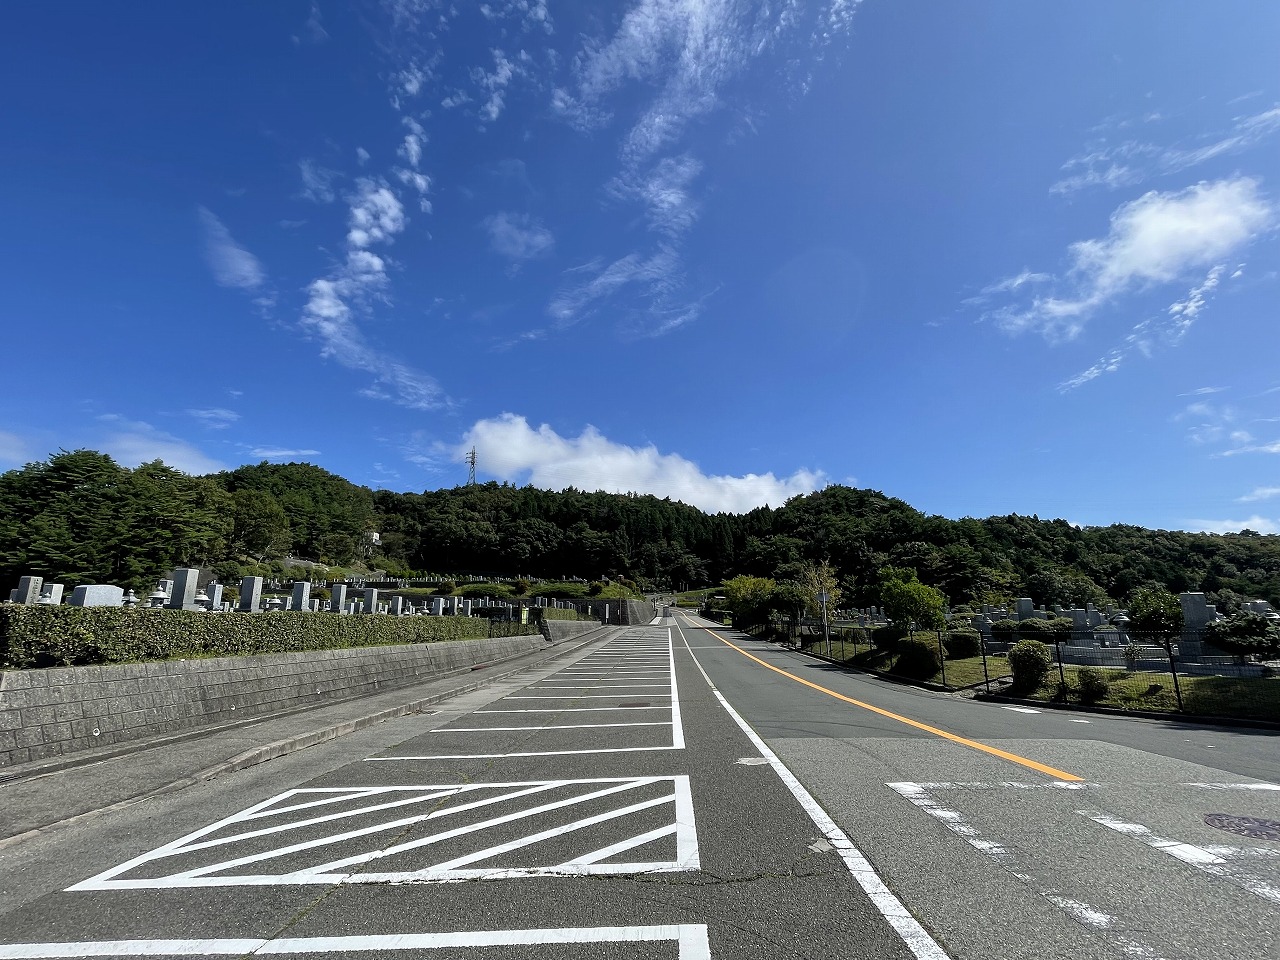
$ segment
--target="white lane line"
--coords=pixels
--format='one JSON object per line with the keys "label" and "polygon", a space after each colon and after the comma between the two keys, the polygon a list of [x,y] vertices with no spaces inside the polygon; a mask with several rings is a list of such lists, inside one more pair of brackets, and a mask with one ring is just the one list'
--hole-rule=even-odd
{"label": "white lane line", "polygon": [[1042,712],[1037,709],[1027,707],[1006,705],[1002,705],[1002,708],[1011,711],[1027,714],[1038,714]]}
{"label": "white lane line", "polygon": [[710,960],[707,926],[698,924],[648,926],[481,931],[472,932],[264,939],[127,940],[0,944],[0,960],[41,960],[47,958],[183,956],[229,956],[449,949],[578,944],[665,942],[676,942],[679,960]]}
{"label": "white lane line", "polygon": [[[500,702],[508,700],[563,700],[596,699],[609,699],[614,700],[623,699],[625,695],[612,694],[602,695],[593,694],[580,696],[570,695],[528,696],[509,696],[501,698]],[[671,696],[670,694],[658,693],[648,693],[643,696],[659,698]]]}
{"label": "white lane line", "polygon": [[1200,871],[1226,880],[1269,902],[1280,904],[1280,889],[1267,880],[1233,867],[1223,858],[1206,849],[1195,845],[1160,837],[1144,825],[1123,820],[1102,812],[1084,810],[1076,812],[1088,819],[1117,832],[1135,839],[1180,861]]}
{"label": "white lane line", "polygon": [[[609,689],[607,685],[596,683],[572,684],[548,684],[543,689]],[[668,683],[633,683],[629,682],[616,684],[616,686],[629,689],[636,688],[666,688]]]}
{"label": "white lane line", "polygon": [[434,733],[489,732],[510,732],[544,730],[577,729],[590,729],[616,727],[668,726],[670,721],[655,721],[653,722],[614,723],[562,725],[545,725],[506,727],[450,728],[440,728],[430,732]]}
{"label": "white lane line", "polygon": [[678,693],[674,647],[674,634],[669,626],[666,631],[668,643],[667,650],[670,666],[670,673],[669,682],[671,693],[671,720],[673,748],[684,750],[685,742]]}
{"label": "white lane line", "polygon": [[[949,956],[909,912],[904,905],[890,890],[846,834],[828,815],[791,772],[718,691],[690,649],[690,655],[716,698],[774,770],[811,819],[840,856],[856,882],[918,960],[950,960]],[[689,646],[681,629],[682,640]]]}
{"label": "white lane line", "polygon": [[888,787],[939,821],[949,830],[961,837],[972,846],[994,859],[999,860],[1008,857],[1008,851],[998,843],[983,839],[975,828],[970,825],[959,812],[942,807],[921,784],[906,782],[887,783]]}
{"label": "white lane line", "polygon": [[589,712],[638,710],[669,710],[669,705],[647,705],[630,707],[620,706],[609,706],[578,708],[532,708],[505,710],[478,710],[472,712],[475,714],[515,714],[538,713]]}
{"label": "white lane line", "polygon": [[1077,723],[1087,724],[1092,722],[1086,719],[1068,718],[1068,722]]}
{"label": "white lane line", "polygon": [[1062,786],[1077,789],[1085,785],[1059,781],[1050,784],[986,783],[943,783],[927,784],[904,782],[886,784],[893,790],[929,814],[1045,899],[1082,924],[1098,931],[1105,931],[1104,938],[1126,955],[1144,960],[1159,960],[1156,951],[1148,945],[1125,934],[1111,931],[1116,918],[1089,904],[1059,895],[1045,888],[1039,879],[1016,869],[1012,854],[1000,844],[983,838],[977,829],[970,825],[959,812],[942,807],[931,795],[928,788],[942,789],[971,787],[986,789],[997,787],[1025,788]]}
{"label": "white lane line", "polygon": [[670,751],[683,748],[672,746],[661,746],[608,748],[573,750],[514,752],[502,753],[439,755],[412,755],[388,757],[376,757],[364,758],[364,762],[436,761],[519,758],[526,757],[540,757],[613,753],[650,752]]}
{"label": "white lane line", "polygon": [[1280,791],[1280,785],[1263,782],[1255,783],[1188,783],[1187,786],[1216,790],[1265,791]]}

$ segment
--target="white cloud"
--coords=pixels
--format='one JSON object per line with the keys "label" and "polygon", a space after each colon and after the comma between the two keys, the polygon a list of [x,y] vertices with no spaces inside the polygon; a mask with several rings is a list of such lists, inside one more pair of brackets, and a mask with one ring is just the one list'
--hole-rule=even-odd
{"label": "white cloud", "polygon": [[205,259],[217,282],[220,286],[251,290],[261,286],[265,279],[265,274],[257,258],[236,243],[223,223],[208,209],[199,206],[198,211],[204,234]]}
{"label": "white cloud", "polygon": [[1274,534],[1280,531],[1280,525],[1275,520],[1255,515],[1245,520],[1210,520],[1198,519],[1187,521],[1187,529],[1194,532],[1215,533],[1219,534],[1238,533],[1246,529],[1263,534]]}
{"label": "white cloud", "polygon": [[1180,397],[1193,396],[1201,396],[1210,395],[1226,391],[1226,387],[1214,387],[1210,386],[1197,388],[1184,394],[1179,394]]}
{"label": "white cloud", "polygon": [[204,475],[228,469],[224,464],[208,456],[191,444],[141,421],[131,421],[116,415],[101,415],[97,420],[111,425],[112,429],[92,445],[96,448],[109,455],[123,466],[132,467],[159,459],[176,470],[193,475]]}
{"label": "white cloud", "polygon": [[473,447],[477,450],[478,468],[489,475],[552,490],[571,486],[590,491],[647,493],[684,502],[706,511],[742,513],[763,505],[780,506],[790,497],[809,493],[826,485],[824,474],[802,469],[783,479],[773,475],[715,476],[704,474],[697,465],[675,454],[661,454],[654,446],[634,447],[612,442],[588,425],[578,437],[562,437],[545,424],[534,430],[523,416],[506,413],[474,424],[454,451],[456,460]]}
{"label": "white cloud", "polygon": [[548,313],[562,326],[574,323],[596,302],[634,284],[640,286],[648,295],[659,298],[670,293],[676,282],[675,275],[679,268],[679,262],[673,250],[664,247],[650,257],[631,254],[617,260],[602,268],[597,261],[569,271],[571,275],[594,273],[592,279],[575,282],[554,296],[548,308]]}
{"label": "white cloud", "polygon": [[283,459],[319,455],[320,451],[312,449],[291,449],[287,448],[258,446],[253,448],[249,451],[251,455],[265,459]]}
{"label": "white cloud", "polygon": [[323,26],[321,12],[318,5],[312,2],[308,18],[299,34],[294,35],[292,39],[295,44],[319,44],[328,39],[329,35]]}
{"label": "white cloud", "polygon": [[346,261],[328,276],[316,279],[307,286],[308,298],[300,325],[320,341],[322,355],[349,368],[374,375],[373,383],[360,391],[363,395],[413,409],[426,410],[449,405],[436,380],[382,354],[367,343],[356,321],[358,312],[368,312],[370,302],[381,295],[387,281],[387,262],[367,248],[376,243],[390,243],[407,225],[402,204],[385,181],[361,177],[355,192],[348,197],[349,213]]}
{"label": "white cloud", "polygon": [[212,408],[208,409],[187,409],[186,414],[198,420],[211,429],[224,429],[240,419],[240,414],[234,411],[223,408]]}
{"label": "white cloud", "polygon": [[544,225],[526,214],[501,212],[485,218],[483,224],[489,234],[491,247],[496,252],[515,261],[521,261],[548,255],[554,246],[554,237]]}
{"label": "white cloud", "polygon": [[[1060,296],[1036,296],[1030,303],[1013,304],[984,315],[1009,333],[1035,331],[1052,341],[1074,339],[1097,310],[1131,290],[1177,281],[1190,269],[1202,268],[1232,255],[1275,224],[1275,211],[1253,178],[1242,177],[1212,182],[1202,182],[1178,192],[1161,193],[1152,191],[1115,209],[1107,237],[1076,242],[1070,246],[1070,271],[1060,283],[1068,289]],[[1180,320],[1192,320],[1203,304],[1203,296],[1217,286],[1219,272],[1216,266],[1203,286],[1175,309]]]}
{"label": "white cloud", "polygon": [[1221,156],[1238,153],[1255,145],[1280,130],[1280,104],[1260,113],[1237,119],[1229,132],[1197,147],[1160,147],[1153,144],[1130,140],[1113,146],[1102,143],[1092,146],[1063,165],[1063,171],[1077,171],[1055,183],[1050,189],[1052,193],[1066,194],[1094,186],[1100,186],[1112,189],[1138,183],[1153,174],[1172,174]]}
{"label": "white cloud", "polygon": [[636,198],[645,204],[647,218],[652,229],[674,239],[688,230],[698,217],[698,204],[691,195],[690,186],[703,169],[702,163],[690,155],[663,158],[644,175],[618,178],[611,188],[616,195]]}
{"label": "white cloud", "polygon": [[333,183],[340,175],[339,171],[326,168],[309,158],[305,158],[298,163],[302,186],[299,196],[316,203],[332,203],[336,196]]}
{"label": "white cloud", "polygon": [[15,434],[0,430],[0,468],[15,468],[23,465],[30,460],[26,443]]}
{"label": "white cloud", "polygon": [[357,147],[356,152],[357,160],[360,166],[365,166],[371,157],[370,153],[362,147]]}
{"label": "white cloud", "polygon": [[1274,498],[1280,495],[1280,487],[1271,486],[1273,487],[1257,487],[1250,493],[1237,498],[1237,502],[1243,503],[1248,502],[1255,502]]}
{"label": "white cloud", "polygon": [[387,241],[404,229],[406,221],[401,203],[385,182],[367,178],[357,180],[357,192],[350,197],[349,231],[347,235],[347,242],[350,247],[363,248],[373,243]]}
{"label": "white cloud", "polygon": [[494,61],[494,69],[488,72],[478,67],[474,72],[474,79],[487,94],[488,98],[480,110],[481,117],[490,122],[497,120],[504,107],[506,87],[517,72],[517,65],[505,56],[502,50],[496,48],[491,50]]}
{"label": "white cloud", "polygon": [[411,117],[402,117],[402,123],[409,129],[398,152],[416,170],[419,166],[427,138],[425,129],[418,121]]}

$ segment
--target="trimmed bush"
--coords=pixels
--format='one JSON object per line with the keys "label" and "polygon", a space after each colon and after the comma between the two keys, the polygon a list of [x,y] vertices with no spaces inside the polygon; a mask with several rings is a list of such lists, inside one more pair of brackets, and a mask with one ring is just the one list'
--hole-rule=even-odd
{"label": "trimmed bush", "polygon": [[548,607],[538,608],[532,608],[536,617],[542,620],[576,621],[581,619],[576,609],[570,608],[560,608]]}
{"label": "trimmed bush", "polygon": [[946,655],[948,659],[966,659],[979,656],[981,652],[981,634],[975,630],[953,630],[946,633],[945,644]]}
{"label": "trimmed bush", "polygon": [[993,639],[1000,642],[1009,643],[1014,642],[1014,637],[1018,627],[1018,622],[1008,618],[994,621],[991,628]]}
{"label": "trimmed bush", "polygon": [[[482,638],[489,636],[490,624],[486,619],[457,617],[400,617],[276,611],[267,613],[204,613],[162,609],[17,606],[0,606],[0,668],[11,669],[154,661],[182,658],[231,656]],[[522,625],[528,633],[537,633],[536,625]]]}
{"label": "trimmed bush", "polygon": [[872,628],[870,632],[870,640],[877,649],[892,652],[898,649],[899,643],[906,635],[907,631],[902,627],[895,625],[885,625]]}
{"label": "trimmed bush", "polygon": [[902,639],[898,644],[898,653],[892,672],[913,679],[926,679],[937,674],[941,666],[936,643],[928,637],[911,636]]}
{"label": "trimmed bush", "polygon": [[1077,674],[1080,695],[1082,702],[1088,705],[1095,704],[1105,699],[1109,691],[1109,678],[1106,671],[1095,667],[1083,666],[1078,669]]}
{"label": "trimmed bush", "polygon": [[1008,652],[1008,659],[1013,677],[1012,692],[1020,695],[1033,693],[1047,677],[1054,660],[1050,647],[1041,641],[1032,639],[1023,639],[1014,645]]}

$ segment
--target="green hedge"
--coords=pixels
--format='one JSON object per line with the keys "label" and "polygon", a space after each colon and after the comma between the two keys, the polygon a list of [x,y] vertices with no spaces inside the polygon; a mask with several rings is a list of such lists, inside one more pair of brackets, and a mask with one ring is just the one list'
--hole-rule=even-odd
{"label": "green hedge", "polygon": [[576,621],[581,619],[576,609],[570,608],[563,608],[546,607],[542,608],[534,608],[542,620]]}
{"label": "green hedge", "polygon": [[[401,617],[277,611],[262,613],[204,613],[159,609],[14,606],[0,606],[0,668],[7,669],[155,661],[179,658],[229,656],[483,638],[490,636],[490,624],[486,619],[455,617]],[[525,632],[537,633],[536,625],[526,625]]]}

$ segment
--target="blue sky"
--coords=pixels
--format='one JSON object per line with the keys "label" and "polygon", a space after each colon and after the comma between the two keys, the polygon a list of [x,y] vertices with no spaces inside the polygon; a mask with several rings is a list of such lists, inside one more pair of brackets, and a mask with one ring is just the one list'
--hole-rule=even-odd
{"label": "blue sky", "polygon": [[875,488],[947,517],[1016,513],[1167,528],[1280,532],[1280,365],[1276,365],[1280,206],[1280,4],[975,2],[746,0],[259,2],[5,5],[0,17],[4,136],[0,143],[0,302],[6,349],[0,400],[0,470],[79,446],[104,450],[128,465],[156,458],[197,474],[264,460],[313,462],[359,483],[407,492],[464,482],[463,452],[476,447],[479,479],[654,493],[735,513],[837,482]]}

